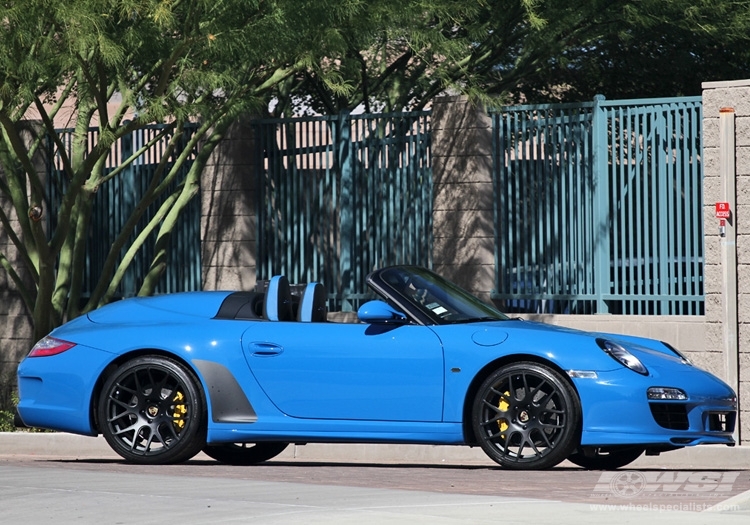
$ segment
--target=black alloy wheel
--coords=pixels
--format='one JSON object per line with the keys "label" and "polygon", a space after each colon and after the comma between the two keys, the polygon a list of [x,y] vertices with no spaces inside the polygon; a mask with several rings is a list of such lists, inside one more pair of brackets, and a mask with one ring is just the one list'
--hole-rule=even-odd
{"label": "black alloy wheel", "polygon": [[260,442],[256,443],[235,443],[215,445],[209,445],[203,448],[203,452],[210,457],[220,462],[232,465],[244,466],[257,464],[266,461],[275,457],[286,449],[289,444],[285,442]]}
{"label": "black alloy wheel", "polygon": [[474,400],[472,419],[473,429],[481,447],[489,457],[505,468],[519,470],[545,469],[553,467],[568,457],[578,445],[581,410],[577,394],[568,382],[560,373],[548,366],[533,362],[518,362],[501,367],[489,376],[481,385]]}
{"label": "black alloy wheel", "polygon": [[645,449],[641,446],[625,446],[623,447],[597,448],[584,451],[580,449],[569,456],[567,459],[576,465],[589,470],[614,470],[629,464],[642,455]]}
{"label": "black alloy wheel", "polygon": [[198,453],[205,445],[206,433],[206,408],[205,397],[198,380],[193,373],[181,364],[169,358],[158,356],[146,356],[133,359],[123,364],[104,384],[98,408],[100,430],[113,450],[130,462],[142,464],[166,464],[186,461]]}

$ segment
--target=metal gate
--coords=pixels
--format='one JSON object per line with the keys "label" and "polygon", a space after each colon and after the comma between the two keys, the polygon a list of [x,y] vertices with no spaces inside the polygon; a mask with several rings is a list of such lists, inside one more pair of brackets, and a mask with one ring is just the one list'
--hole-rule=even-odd
{"label": "metal gate", "polygon": [[503,301],[507,311],[557,313],[688,314],[703,314],[703,249],[701,97],[615,101],[609,102],[599,95],[592,103],[505,107],[492,115],[495,201],[496,287],[492,297]]}
{"label": "metal gate", "polygon": [[361,300],[370,297],[365,281],[368,272],[385,265],[405,263],[432,266],[432,177],[430,159],[429,112],[412,112],[393,114],[363,115],[342,114],[337,116],[258,120],[254,122],[257,150],[258,201],[257,278],[262,281],[276,274],[285,274],[292,283],[322,282],[329,290],[330,308],[350,312]]}
{"label": "metal gate", "polygon": [[[170,136],[155,140],[165,127],[160,125],[152,125],[137,130],[117,141],[106,161],[105,172],[110,173],[136,152],[143,150],[133,163],[99,188],[94,198],[87,242],[82,291],[83,299],[90,296],[100,278],[104,263],[113,243],[147,191],[168,144]],[[200,197],[196,196],[188,206],[170,240],[167,266],[154,292],[165,293],[201,290]],[[151,265],[157,232],[154,232],[133,259],[116,293],[116,297],[131,297],[136,295]],[[47,179],[47,192],[51,210],[49,231],[55,231],[57,212],[66,188],[66,177],[59,164],[60,160],[50,141],[48,154]],[[156,201],[150,204],[120,255],[121,258],[138,233],[143,230],[165,199],[184,178],[193,163],[191,158],[181,169],[181,174]],[[74,129],[56,130],[63,144],[70,152]],[[90,128],[88,132],[88,144],[97,144],[99,128]],[[186,125],[183,131],[186,143],[197,129],[197,125]],[[175,151],[173,157],[178,157],[182,151]]]}

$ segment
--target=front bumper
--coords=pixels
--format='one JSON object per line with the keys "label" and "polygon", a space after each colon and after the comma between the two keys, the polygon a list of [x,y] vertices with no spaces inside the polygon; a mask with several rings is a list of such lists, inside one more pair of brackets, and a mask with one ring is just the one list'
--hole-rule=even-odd
{"label": "front bumper", "polygon": [[[649,376],[642,376],[626,369],[600,373],[596,379],[573,379],[583,405],[583,420],[581,446],[641,445],[656,445],[668,447],[681,447],[702,444],[734,444],[733,434],[737,415],[737,396],[730,387],[709,373],[693,367],[684,366],[678,373],[651,367]],[[679,388],[687,394],[687,400],[648,400],[646,393],[650,386]]]}

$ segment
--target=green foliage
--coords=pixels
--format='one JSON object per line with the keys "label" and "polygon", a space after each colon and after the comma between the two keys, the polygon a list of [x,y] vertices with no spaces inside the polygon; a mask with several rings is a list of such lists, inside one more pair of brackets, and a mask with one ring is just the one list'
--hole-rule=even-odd
{"label": "green foliage", "polygon": [[550,10],[555,2],[546,2],[540,5],[540,16],[560,22],[549,26],[561,38],[566,38],[565,45],[543,57],[537,70],[525,76],[522,83],[510,90],[514,99],[534,102],[591,100],[597,94],[603,94],[610,99],[618,99],[701,95],[701,82],[750,78],[750,0],[728,2],[721,0],[642,0],[637,2],[628,1],[606,2],[590,1],[569,3],[570,10],[566,16],[557,10]]}
{"label": "green foliage", "polygon": [[18,402],[18,397],[17,393],[13,393],[12,398],[12,407],[9,407],[9,410],[0,410],[0,432],[11,432],[16,430],[14,423],[14,408]]}
{"label": "green foliage", "polygon": [[4,411],[0,410],[0,432],[10,432],[15,431],[15,427],[13,423],[13,413],[8,411]]}
{"label": "green foliage", "polygon": [[386,0],[362,0],[343,4],[323,2],[320,12],[321,34],[310,49],[313,56],[322,57],[278,86],[276,115],[315,111],[332,114],[362,106],[365,111],[413,109],[425,108],[436,95],[444,93],[466,94],[483,103],[570,101],[590,100],[599,92],[610,98],[635,98],[700,94],[702,81],[750,77],[750,1],[694,0],[423,0],[417,2]]}
{"label": "green foliage", "polygon": [[[0,263],[20,293],[32,315],[37,339],[64,321],[111,300],[135,252],[143,248],[148,236],[139,235],[135,244],[127,245],[147,207],[161,198],[165,203],[146,229],[157,233],[152,265],[139,293],[150,294],[163,271],[167,243],[189,201],[197,195],[202,167],[228,127],[239,115],[265,107],[273,87],[309,61],[307,26],[291,27],[290,19],[301,15],[293,0],[26,0],[6,2],[0,24],[0,131],[0,195],[0,225],[19,253],[16,259],[0,252]],[[180,174],[188,156],[180,156],[170,169],[164,164],[157,169],[139,206],[110,249],[99,284],[86,302],[80,300],[82,272],[94,194],[137,157],[123,160],[113,174],[105,171],[105,161],[115,141],[139,128],[155,123],[165,124],[171,137],[164,159],[174,153],[186,123],[199,122],[199,131],[188,141],[186,149],[198,151],[193,167],[186,176]],[[71,127],[75,131],[70,147],[57,140],[52,147],[67,181],[54,232],[45,232],[43,216],[49,199],[37,167],[46,137],[56,137],[55,128]],[[87,144],[87,132],[92,125],[99,129],[97,143]],[[29,118],[39,121],[35,128],[22,122]],[[177,189],[167,196],[167,188],[176,181]]]}

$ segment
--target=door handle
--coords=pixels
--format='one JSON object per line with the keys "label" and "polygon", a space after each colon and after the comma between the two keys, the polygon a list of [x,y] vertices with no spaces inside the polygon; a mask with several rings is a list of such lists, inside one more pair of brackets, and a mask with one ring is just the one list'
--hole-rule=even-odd
{"label": "door handle", "polygon": [[274,343],[262,342],[253,342],[249,344],[249,348],[253,356],[262,357],[271,357],[279,355],[283,352],[283,346]]}

